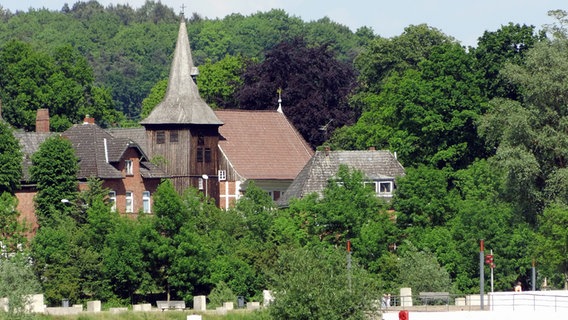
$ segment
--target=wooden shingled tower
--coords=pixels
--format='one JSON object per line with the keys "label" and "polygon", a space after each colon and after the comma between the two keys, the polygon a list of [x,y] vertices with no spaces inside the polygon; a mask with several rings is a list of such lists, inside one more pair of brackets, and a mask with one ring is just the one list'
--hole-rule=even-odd
{"label": "wooden shingled tower", "polygon": [[219,198],[218,177],[218,153],[219,127],[224,124],[200,96],[197,86],[192,77],[192,73],[196,70],[193,63],[185,20],[182,16],[175,50],[169,76],[167,91],[165,97],[141,123],[145,128],[146,132],[147,152],[151,159],[160,159],[161,167],[170,175],[176,189],[180,193],[190,186],[198,188],[218,202]]}

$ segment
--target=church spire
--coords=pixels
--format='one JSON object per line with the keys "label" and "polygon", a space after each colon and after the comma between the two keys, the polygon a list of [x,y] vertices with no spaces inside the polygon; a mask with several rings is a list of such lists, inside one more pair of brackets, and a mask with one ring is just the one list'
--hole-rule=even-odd
{"label": "church spire", "polygon": [[167,91],[165,97],[154,109],[147,118],[141,121],[142,125],[151,124],[203,124],[220,125],[224,124],[217,117],[213,111],[200,96],[197,86],[192,77],[192,73],[195,73],[185,20],[182,16],[180,24],[176,46],[169,76]]}

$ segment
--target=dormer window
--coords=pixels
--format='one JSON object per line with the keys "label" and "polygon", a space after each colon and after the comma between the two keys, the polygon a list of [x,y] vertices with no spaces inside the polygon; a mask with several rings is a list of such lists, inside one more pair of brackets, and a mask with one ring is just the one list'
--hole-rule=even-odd
{"label": "dormer window", "polygon": [[378,182],[378,194],[379,196],[388,197],[392,197],[393,189],[393,181],[382,181]]}
{"label": "dormer window", "polygon": [[133,175],[133,161],[131,160],[125,160],[125,169],[126,175]]}

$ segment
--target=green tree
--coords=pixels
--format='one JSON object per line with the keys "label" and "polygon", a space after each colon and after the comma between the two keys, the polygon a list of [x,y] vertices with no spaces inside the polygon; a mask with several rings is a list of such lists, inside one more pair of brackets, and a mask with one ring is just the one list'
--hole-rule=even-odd
{"label": "green tree", "polygon": [[538,244],[536,247],[539,257],[539,265],[545,275],[550,281],[551,286],[563,287],[564,289],[568,289],[568,232],[566,226],[568,226],[568,206],[563,203],[554,203],[547,207],[539,219],[539,229]]}
{"label": "green tree", "polygon": [[70,141],[59,136],[52,136],[44,141],[40,146],[37,152],[32,155],[32,165],[30,169],[31,178],[37,185],[38,192],[34,198],[36,205],[36,213],[40,227],[51,224],[56,223],[58,219],[70,215],[73,208],[60,200],[66,199],[72,202],[77,198],[78,190],[77,176],[78,168],[78,160]]}
{"label": "green tree", "polygon": [[518,89],[501,76],[499,74],[505,63],[520,64],[524,58],[527,51],[534,46],[534,44],[545,39],[545,35],[541,32],[537,34],[534,26],[521,25],[510,23],[493,32],[487,31],[478,39],[477,47],[469,49],[469,52],[475,56],[476,65],[484,74],[483,78],[484,80],[483,90],[489,99],[499,97],[517,100],[519,97]]}
{"label": "green tree", "polygon": [[397,212],[397,223],[401,228],[416,227],[427,227],[442,226],[453,217],[456,211],[456,196],[450,187],[451,184],[453,171],[449,169],[438,169],[425,166],[419,166],[415,168],[410,167],[406,169],[406,175],[397,180],[397,188],[393,202],[393,206]]}
{"label": "green tree", "polygon": [[16,197],[7,192],[2,192],[0,195],[0,240],[3,246],[2,250],[8,249],[9,252],[15,252],[19,245],[24,245],[27,241],[25,233],[29,231],[30,229],[26,221],[19,221],[20,214],[16,209],[18,201]]}
{"label": "green tree", "polygon": [[[406,70],[417,68],[419,62],[430,57],[431,51],[439,45],[456,42],[454,39],[444,34],[439,30],[428,26],[425,24],[407,26],[401,35],[390,38],[382,38],[378,37],[369,43],[355,61],[355,66],[359,73],[359,82],[362,86],[362,92],[372,93],[376,94],[380,92],[386,78],[394,74],[403,74]],[[367,95],[363,94],[359,99],[362,99]]]}
{"label": "green tree", "polygon": [[450,276],[444,267],[440,266],[434,254],[428,251],[419,251],[410,243],[406,243],[404,252],[400,255],[399,266],[399,284],[403,287],[410,287],[416,292],[450,292],[451,284]]}
{"label": "green tree", "polygon": [[210,60],[199,68],[200,74],[197,80],[199,91],[204,100],[213,108],[233,108],[238,105],[235,93],[239,90],[243,83],[241,76],[245,69],[248,60],[241,56],[231,56],[227,55],[221,60],[215,63]]}
{"label": "green tree", "polygon": [[276,319],[366,319],[371,312],[375,311],[376,303],[380,296],[375,280],[353,260],[351,268],[347,268],[346,255],[344,250],[324,245],[289,250],[283,253],[273,270],[273,276],[272,280],[274,301],[269,308],[270,315]]}
{"label": "green tree", "polygon": [[[8,298],[8,302],[6,315],[8,319],[27,319],[31,311],[29,308],[31,301],[31,295],[40,293],[40,285],[33,273],[29,258],[26,253],[19,252],[9,258],[3,257],[0,261],[0,296]],[[4,313],[3,309],[0,313],[0,316]]]}
{"label": "green tree", "polygon": [[76,49],[69,45],[63,45],[55,49],[51,55],[42,51],[36,50],[29,44],[15,40],[11,40],[4,45],[0,51],[0,72],[5,75],[0,81],[0,92],[4,99],[5,107],[2,114],[8,122],[15,126],[31,131],[35,125],[36,109],[49,107],[51,116],[50,124],[52,129],[60,132],[83,119],[86,114],[94,116],[103,124],[116,123],[120,117],[118,113],[112,111],[112,102],[104,89],[94,85],[93,72],[87,61]]}
{"label": "green tree", "polygon": [[79,256],[82,249],[77,246],[77,239],[79,232],[74,220],[69,217],[63,217],[59,219],[57,224],[46,225],[41,227],[36,234],[31,244],[31,255],[34,262],[33,266],[36,277],[42,280],[41,284],[47,305],[57,305],[61,303],[62,299],[68,299],[76,302],[80,301],[82,295],[81,284],[81,270],[80,265],[83,261]]}
{"label": "green tree", "polygon": [[526,57],[521,65],[507,64],[502,71],[507,80],[519,87],[522,97],[520,102],[498,99],[493,100],[488,114],[484,116],[480,126],[480,133],[496,151],[494,158],[496,165],[502,168],[507,187],[504,191],[514,203],[518,203],[517,212],[533,226],[539,215],[549,202],[564,201],[563,182],[568,152],[568,136],[564,130],[568,115],[565,106],[568,102],[565,97],[568,60],[564,54],[568,45],[568,41],[560,38],[538,43],[526,53]]}
{"label": "green tree", "polygon": [[22,152],[18,141],[13,134],[12,128],[4,121],[0,120],[0,193],[7,192],[12,193],[19,188],[22,175]]}
{"label": "green tree", "polygon": [[366,149],[370,146],[397,151],[403,164],[409,166],[428,164],[441,168],[450,166],[456,169],[464,168],[478,157],[483,157],[486,153],[485,147],[478,137],[476,131],[476,122],[485,111],[484,105],[485,101],[480,90],[480,75],[473,67],[473,60],[459,44],[449,43],[430,48],[429,57],[420,61],[415,68],[408,68],[400,74],[395,73],[385,79],[380,92],[370,91],[363,113],[355,125],[338,130],[331,140],[333,147],[343,149]]}
{"label": "green tree", "polygon": [[[150,275],[147,271],[150,263],[146,258],[143,253],[141,245],[141,237],[145,222],[134,220],[128,217],[121,217],[116,220],[116,224],[108,234],[106,238],[105,245],[101,253],[103,258],[104,272],[103,279],[107,280],[112,279],[112,291],[115,296],[126,301],[132,301],[133,297],[136,292],[145,293],[153,292],[154,287]],[[146,217],[141,220],[147,220]]]}
{"label": "green tree", "polygon": [[225,282],[221,281],[215,287],[208,296],[212,308],[223,306],[223,302],[230,302],[237,303],[237,297],[230,288]]}
{"label": "green tree", "polygon": [[313,222],[316,226],[316,232],[322,238],[331,243],[344,245],[347,240],[361,236],[361,228],[367,223],[371,221],[377,221],[377,216],[385,214],[386,205],[383,201],[376,197],[375,191],[365,185],[366,178],[361,171],[351,169],[345,165],[341,165],[336,176],[337,178],[329,180],[327,185],[323,193],[323,197],[318,203],[314,213],[315,219]]}

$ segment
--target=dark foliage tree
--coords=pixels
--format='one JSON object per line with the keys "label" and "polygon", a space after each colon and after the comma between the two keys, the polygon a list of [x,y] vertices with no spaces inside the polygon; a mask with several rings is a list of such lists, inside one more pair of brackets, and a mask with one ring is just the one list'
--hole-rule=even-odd
{"label": "dark foliage tree", "polygon": [[355,76],[354,71],[350,65],[338,61],[326,45],[312,47],[308,46],[305,40],[298,38],[291,41],[282,42],[266,53],[266,59],[259,64],[251,65],[247,68],[243,76],[244,84],[237,96],[241,109],[272,110],[277,109],[278,93],[281,88],[283,111],[306,140],[314,147],[321,145],[336,128],[353,123],[359,114],[347,104],[348,97],[355,85]]}

